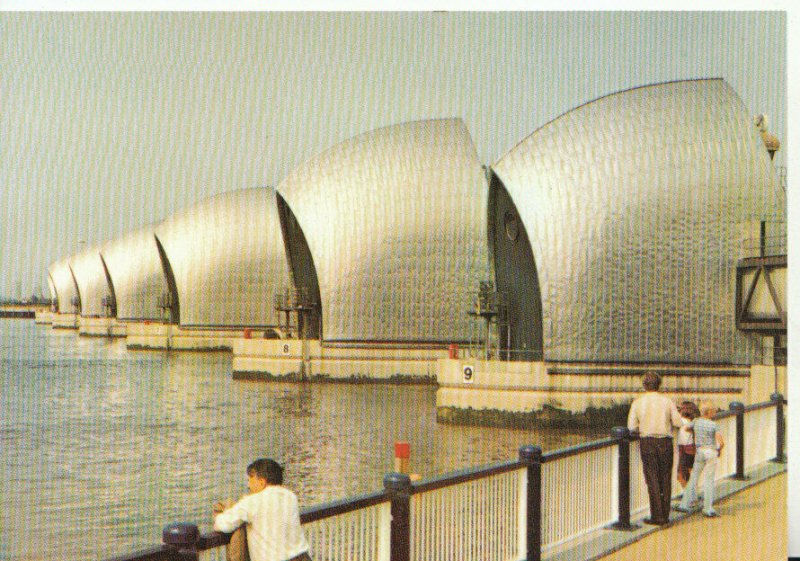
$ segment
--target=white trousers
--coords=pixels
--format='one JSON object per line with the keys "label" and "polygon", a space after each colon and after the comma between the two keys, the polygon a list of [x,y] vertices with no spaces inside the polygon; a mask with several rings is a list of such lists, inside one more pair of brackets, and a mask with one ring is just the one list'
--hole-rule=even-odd
{"label": "white trousers", "polygon": [[705,446],[697,449],[691,474],[686,488],[683,493],[683,497],[680,504],[681,509],[689,509],[690,505],[697,500],[697,491],[698,481],[701,476],[703,477],[703,490],[704,496],[703,513],[710,514],[714,512],[713,505],[714,495],[715,473],[718,460],[717,450],[712,447],[706,447]]}

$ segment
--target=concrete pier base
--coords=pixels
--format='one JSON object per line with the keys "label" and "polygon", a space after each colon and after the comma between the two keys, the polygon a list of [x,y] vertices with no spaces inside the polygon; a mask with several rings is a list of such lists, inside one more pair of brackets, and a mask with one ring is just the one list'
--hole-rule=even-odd
{"label": "concrete pier base", "polygon": [[114,318],[92,318],[80,317],[78,331],[80,336],[99,337],[125,337],[127,333],[127,325],[118,321]]}
{"label": "concrete pier base", "polygon": [[[127,338],[126,345],[128,349],[137,350],[172,350],[195,351],[231,351],[235,340],[244,338],[244,329],[233,330],[193,329],[183,329],[176,325],[145,322],[136,323],[132,322],[127,324]],[[251,330],[251,337],[263,337],[265,331]]]}
{"label": "concrete pier base", "polygon": [[55,329],[78,329],[79,323],[79,316],[76,314],[61,314],[57,313],[52,315],[52,327]]}
{"label": "concrete pier base", "polygon": [[377,381],[399,383],[435,383],[436,361],[447,355],[447,350],[441,346],[362,345],[333,346],[322,344],[317,340],[237,339],[233,345],[233,377],[241,379],[303,379],[354,382]]}
{"label": "concrete pier base", "polygon": [[760,366],[749,367],[664,365],[640,366],[599,364],[595,365],[573,365],[538,362],[515,362],[462,359],[444,359],[437,362],[436,378],[439,385],[436,399],[438,420],[446,423],[503,426],[590,426],[624,424],[630,402],[642,392],[641,375],[650,369],[663,375],[662,393],[676,400],[708,401],[725,410],[733,400],[751,403],[767,401],[775,390],[775,367],[778,374],[778,391],[785,387],[786,367]]}
{"label": "concrete pier base", "polygon": [[52,325],[53,321],[54,313],[48,310],[40,310],[36,311],[34,320],[36,324],[47,325]]}

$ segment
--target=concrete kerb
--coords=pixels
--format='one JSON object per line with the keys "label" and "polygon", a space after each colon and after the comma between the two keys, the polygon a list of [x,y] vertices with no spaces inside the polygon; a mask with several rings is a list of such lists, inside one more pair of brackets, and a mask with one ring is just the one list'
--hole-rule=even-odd
{"label": "concrete kerb", "polygon": [[[564,545],[544,554],[542,558],[547,561],[595,561],[640,540],[649,535],[662,529],[661,527],[643,524],[646,513],[630,521],[639,528],[632,531],[618,531],[606,529],[598,530],[572,543]],[[748,479],[741,481],[729,478],[718,481],[716,485],[716,503],[723,501],[727,498],[776,476],[786,472],[786,464],[774,462],[767,462],[750,469],[747,473]],[[691,516],[702,516],[699,510],[691,513],[683,513],[672,510],[670,517],[670,526],[679,521]]]}

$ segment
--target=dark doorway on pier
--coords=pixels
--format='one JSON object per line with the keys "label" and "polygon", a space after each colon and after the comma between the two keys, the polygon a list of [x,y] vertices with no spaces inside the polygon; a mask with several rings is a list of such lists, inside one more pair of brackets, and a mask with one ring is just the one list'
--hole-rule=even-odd
{"label": "dark doorway on pier", "polygon": [[291,209],[282,197],[276,193],[278,212],[293,286],[300,302],[296,302],[294,308],[299,311],[297,328],[299,337],[305,339],[320,339],[322,331],[321,299],[317,274],[312,255],[301,227],[297,219]]}
{"label": "dark doorway on pier", "polygon": [[490,257],[494,264],[497,292],[503,295],[508,311],[508,325],[498,326],[501,355],[510,360],[543,360],[542,309],[541,298],[536,267],[527,231],[514,203],[500,179],[492,171],[491,175],[488,208],[489,247]]}
{"label": "dark doorway on pier", "polygon": [[73,270],[71,265],[68,266],[71,278],[73,282],[75,295],[71,298],[72,313],[80,315],[82,311],[82,304],[80,292],[76,278]]}
{"label": "dark doorway on pier", "polygon": [[103,306],[107,313],[107,317],[112,317],[116,318],[117,314],[116,297],[113,281],[104,258],[101,253],[100,258],[103,268],[109,292],[107,296],[103,297]]}
{"label": "dark doorway on pier", "polygon": [[167,282],[168,292],[159,296],[159,306],[164,313],[168,312],[168,317],[164,318],[168,324],[180,324],[180,310],[178,292],[175,277],[168,257],[158,237],[154,235],[163,271]]}

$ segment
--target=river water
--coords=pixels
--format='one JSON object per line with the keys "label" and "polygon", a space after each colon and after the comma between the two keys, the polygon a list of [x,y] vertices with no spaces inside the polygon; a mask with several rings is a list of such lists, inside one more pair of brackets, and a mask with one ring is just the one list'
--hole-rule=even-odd
{"label": "river water", "polygon": [[0,319],[0,560],[103,559],[159,544],[163,525],[181,520],[197,523],[203,532],[210,529],[210,505],[217,499],[241,496],[246,490],[245,466],[257,457],[272,457],[285,465],[285,484],[297,493],[302,507],[381,489],[383,475],[393,469],[393,442],[406,439],[412,445],[412,470],[427,477],[459,469],[513,459],[522,444],[539,444],[547,451],[605,435],[557,430],[528,431],[440,425],[435,420],[435,387],[428,386],[268,383],[231,380],[231,356],[226,353],[175,353],[127,350],[124,341],[78,337],[76,332],[56,330],[25,320]]}

